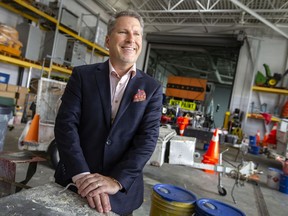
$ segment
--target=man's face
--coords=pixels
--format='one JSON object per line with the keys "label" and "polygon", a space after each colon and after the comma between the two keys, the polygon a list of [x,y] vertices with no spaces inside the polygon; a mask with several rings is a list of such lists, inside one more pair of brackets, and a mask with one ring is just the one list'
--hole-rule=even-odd
{"label": "man's face", "polygon": [[112,64],[127,64],[131,65],[136,62],[137,59],[140,54],[142,47],[142,30],[141,26],[137,18],[126,16],[117,18],[115,26],[111,34],[106,37],[106,45],[109,49],[109,53]]}

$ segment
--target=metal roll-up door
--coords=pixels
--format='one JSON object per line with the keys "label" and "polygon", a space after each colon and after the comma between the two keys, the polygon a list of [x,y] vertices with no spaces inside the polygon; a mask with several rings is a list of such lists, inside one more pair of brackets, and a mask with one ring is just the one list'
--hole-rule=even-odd
{"label": "metal roll-up door", "polygon": [[242,46],[243,42],[239,36],[235,35],[204,35],[200,34],[186,35],[163,34],[155,33],[149,33],[146,35],[146,39],[148,43],[169,44],[179,45],[206,46],[214,46],[227,47],[231,47],[238,48]]}

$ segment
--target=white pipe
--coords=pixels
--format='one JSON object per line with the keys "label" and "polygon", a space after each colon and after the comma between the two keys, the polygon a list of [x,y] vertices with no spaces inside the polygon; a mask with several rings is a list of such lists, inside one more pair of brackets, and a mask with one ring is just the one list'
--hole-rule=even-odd
{"label": "white pipe", "polygon": [[288,39],[288,35],[280,29],[278,28],[270,22],[255,12],[257,10],[254,10],[254,11],[249,8],[241,3],[237,0],[230,0],[232,3],[238,6],[256,18],[260,21],[265,24],[269,27],[271,28],[283,36],[287,39]]}
{"label": "white pipe", "polygon": [[224,84],[231,85],[234,83],[231,81],[223,81],[221,76],[216,65],[215,64],[210,54],[208,52],[207,55],[209,59],[213,69],[214,69],[216,77],[219,83]]}

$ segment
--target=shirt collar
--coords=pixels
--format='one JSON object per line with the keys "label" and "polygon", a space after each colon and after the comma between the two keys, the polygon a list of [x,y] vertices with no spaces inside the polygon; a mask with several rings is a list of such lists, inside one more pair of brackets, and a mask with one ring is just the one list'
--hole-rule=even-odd
{"label": "shirt collar", "polygon": [[[111,75],[115,74],[119,79],[121,78],[117,72],[112,65],[109,59],[109,71],[110,75]],[[135,75],[136,77],[136,71],[137,71],[136,67],[136,63],[134,63],[132,67],[128,70],[126,74],[129,73],[131,73],[131,80]]]}

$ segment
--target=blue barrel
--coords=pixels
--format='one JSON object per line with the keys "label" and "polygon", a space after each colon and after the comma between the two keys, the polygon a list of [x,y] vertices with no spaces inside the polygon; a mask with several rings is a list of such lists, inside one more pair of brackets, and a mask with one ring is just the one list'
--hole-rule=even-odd
{"label": "blue barrel", "polygon": [[288,194],[288,175],[281,174],[280,179],[279,187],[279,191],[283,193]]}
{"label": "blue barrel", "polygon": [[256,136],[249,136],[249,146],[256,146],[257,144],[256,140]]}
{"label": "blue barrel", "polygon": [[197,199],[195,206],[195,216],[245,216],[244,212],[234,207],[219,201],[211,199],[203,198],[198,200]]}
{"label": "blue barrel", "polygon": [[174,186],[175,185],[160,184],[156,184],[153,188],[152,196],[151,197],[151,201],[150,216],[158,216],[162,215],[169,216],[191,216],[194,212],[194,203],[195,203],[197,199],[195,195],[191,192],[180,187]]}
{"label": "blue barrel", "polygon": [[260,146],[249,146],[249,148],[248,152],[255,155],[258,155],[260,151]]}

